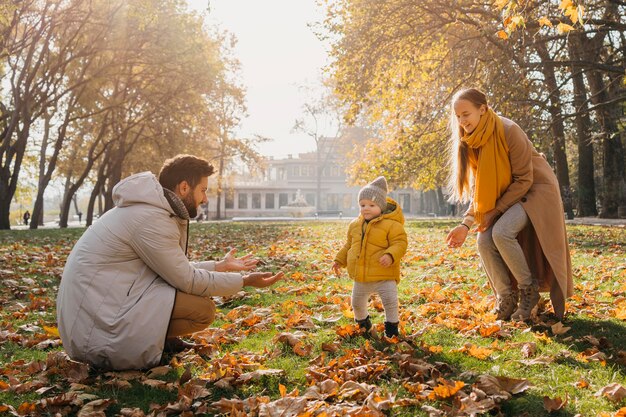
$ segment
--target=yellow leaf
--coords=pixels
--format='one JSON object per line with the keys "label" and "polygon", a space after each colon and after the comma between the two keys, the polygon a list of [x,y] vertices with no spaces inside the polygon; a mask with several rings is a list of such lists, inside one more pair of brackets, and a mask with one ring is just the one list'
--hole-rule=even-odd
{"label": "yellow leaf", "polygon": [[443,399],[448,398],[456,394],[459,390],[465,386],[464,382],[460,381],[455,381],[453,386],[451,382],[444,379],[439,379],[440,385],[436,386],[431,394],[429,394],[429,399],[435,400],[436,399]]}
{"label": "yellow leaf", "polygon": [[575,29],[575,28],[570,25],[560,22],[557,26],[557,30],[559,34],[563,34]]}
{"label": "yellow leaf", "polygon": [[503,30],[501,30],[497,32],[498,37],[505,40],[508,39],[508,34]]}
{"label": "yellow leaf", "polygon": [[350,309],[344,309],[342,312],[344,316],[344,317],[352,319],[354,318],[354,314],[352,310]]}
{"label": "yellow leaf", "polygon": [[468,353],[472,356],[482,360],[487,358],[492,352],[493,354],[493,350],[473,345],[469,349]]}
{"label": "yellow leaf", "polygon": [[546,26],[553,27],[553,25],[551,21],[549,19],[545,17],[541,17],[538,21],[538,22],[540,25],[541,26]]}
{"label": "yellow leaf", "polygon": [[516,26],[523,26],[524,24],[524,19],[522,16],[518,15],[512,18],[512,23]]}
{"label": "yellow leaf", "polygon": [[563,10],[564,10],[573,5],[573,4],[572,0],[562,0],[560,5],[559,8]]}
{"label": "yellow leaf", "polygon": [[285,397],[286,395],[286,387],[282,384],[279,383],[279,390],[281,397]]}
{"label": "yellow leaf", "polygon": [[507,5],[509,2],[509,0],[496,0],[495,3],[495,4],[498,9],[502,9],[507,6]]}
{"label": "yellow leaf", "polygon": [[578,11],[576,7],[574,6],[570,6],[564,11],[564,15],[569,17],[573,24],[576,24],[578,21]]}
{"label": "yellow leaf", "polygon": [[59,332],[57,327],[51,326],[52,327],[47,326],[43,326],[43,328],[47,334],[53,336],[60,337]]}

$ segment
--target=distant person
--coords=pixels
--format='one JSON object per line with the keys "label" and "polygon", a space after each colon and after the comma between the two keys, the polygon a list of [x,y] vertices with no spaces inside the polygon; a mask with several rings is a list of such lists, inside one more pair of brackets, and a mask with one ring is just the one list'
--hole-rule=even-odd
{"label": "distant person", "polygon": [[404,217],[400,205],[387,195],[387,184],[384,177],[379,177],[361,189],[358,195],[360,215],[350,223],[346,242],[335,258],[332,268],[336,275],[340,277],[340,268],[347,267],[349,276],[354,280],[352,295],[352,304],[355,321],[364,332],[369,332],[372,326],[371,320],[367,310],[368,301],[371,294],[376,293],[380,296],[385,312],[385,337],[399,336],[399,307],[397,286],[400,279],[400,262],[407,249],[407,235],[404,229]]}
{"label": "distant person", "polygon": [[81,223],[82,215],[83,215],[82,211],[80,211],[76,214],[78,215],[79,224]]}
{"label": "distant person", "polygon": [[29,224],[29,220],[31,216],[31,215],[28,210],[24,212],[23,217],[23,221],[25,225],[27,225]]}
{"label": "distant person", "polygon": [[573,289],[570,255],[564,221],[564,212],[557,179],[545,158],[536,151],[524,132],[516,123],[498,115],[488,106],[485,94],[475,89],[464,89],[454,96],[451,107],[452,150],[454,157],[451,161],[451,189],[456,200],[463,202],[472,201],[462,223],[450,231],[446,239],[448,245],[453,248],[461,247],[474,223],[478,232],[477,243],[480,257],[497,300],[495,311],[499,320],[527,320],[540,299],[539,290],[549,291],[555,314],[560,318],[564,316],[566,298],[572,295]]}
{"label": "distant person", "polygon": [[58,326],[63,345],[71,358],[89,363],[97,367],[118,370],[148,368],[160,363],[164,350],[179,351],[191,346],[179,337],[204,329],[214,321],[215,305],[209,297],[233,295],[246,286],[267,287],[281,279],[283,274],[252,272],[244,275],[227,271],[249,271],[259,262],[248,255],[235,259],[233,249],[221,261],[189,262],[187,254],[189,220],[197,215],[197,207],[206,200],[208,180],[214,169],[206,160],[188,155],[179,155],[164,162],[158,177],[149,172],[135,174],[123,180],[113,188],[113,197],[116,207],[106,213],[85,232],[72,249],[64,269],[57,299]]}

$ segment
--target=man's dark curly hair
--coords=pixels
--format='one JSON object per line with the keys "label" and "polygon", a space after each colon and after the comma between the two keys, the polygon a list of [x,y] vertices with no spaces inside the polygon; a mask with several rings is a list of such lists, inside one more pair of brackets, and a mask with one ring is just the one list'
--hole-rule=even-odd
{"label": "man's dark curly hair", "polygon": [[203,177],[208,177],[214,173],[214,168],[207,160],[191,155],[181,154],[165,161],[159,173],[158,178],[160,183],[163,187],[173,191],[182,181],[186,181],[192,189],[200,182]]}

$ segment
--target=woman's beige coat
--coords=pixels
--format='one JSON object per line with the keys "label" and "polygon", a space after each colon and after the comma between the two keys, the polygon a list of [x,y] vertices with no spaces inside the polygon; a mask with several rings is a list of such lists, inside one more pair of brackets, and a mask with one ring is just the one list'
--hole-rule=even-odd
{"label": "woman's beige coat", "polygon": [[[518,239],[526,256],[533,278],[538,279],[540,290],[550,292],[551,301],[556,315],[562,317],[565,311],[565,301],[573,292],[573,286],[570,254],[564,219],[564,212],[557,178],[544,157],[536,151],[524,132],[517,124],[508,119],[501,117],[509,150],[513,181],[496,203],[496,208],[502,213],[519,201],[530,218],[530,225],[518,235]],[[471,205],[467,215],[473,215]],[[511,276],[511,280],[515,286],[515,281]]]}
{"label": "woman's beige coat", "polygon": [[177,216],[164,195],[163,189],[153,174],[146,172],[126,178],[113,189],[113,196],[116,206],[87,229],[71,251],[64,269],[57,300],[57,315],[59,331],[65,349],[73,359],[90,363],[96,366],[111,369],[138,369],[156,366],[160,361],[177,289],[186,293],[202,296],[231,295],[242,289],[243,281],[241,274],[212,272],[215,262],[190,263],[186,257],[187,221]]}

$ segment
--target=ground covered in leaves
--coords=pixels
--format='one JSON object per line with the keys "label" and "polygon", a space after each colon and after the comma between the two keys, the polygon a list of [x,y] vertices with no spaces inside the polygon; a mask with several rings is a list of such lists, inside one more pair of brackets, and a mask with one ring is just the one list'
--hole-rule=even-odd
{"label": "ground covered in leaves", "polygon": [[0,414],[25,415],[133,416],[198,415],[266,416],[399,415],[449,416],[472,415],[542,416],[551,413],[563,416],[626,416],[626,228],[569,226],[576,289],[564,322],[556,322],[548,304],[543,302],[532,324],[498,323],[490,312],[494,301],[481,269],[472,238],[462,250],[450,250],[443,244],[445,233],[453,223],[441,221],[408,222],[409,250],[403,261],[403,277],[399,288],[401,307],[401,338],[388,341],[381,337],[383,317],[381,301],[373,297],[369,307],[378,333],[364,339],[353,324],[350,303],[351,280],[332,276],[329,267],[347,232],[347,222],[192,224],[189,256],[194,260],[218,258],[231,246],[256,253],[264,260],[260,270],[285,271],[287,278],[271,289],[246,291],[226,299],[216,299],[220,309],[214,326],[191,337],[201,348],[164,358],[164,366],[145,371],[103,372],[70,360],[62,350],[55,323],[55,297],[66,257],[82,229],[0,232]]}

